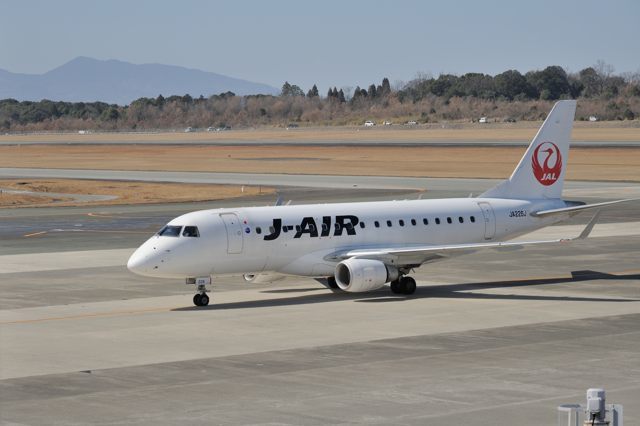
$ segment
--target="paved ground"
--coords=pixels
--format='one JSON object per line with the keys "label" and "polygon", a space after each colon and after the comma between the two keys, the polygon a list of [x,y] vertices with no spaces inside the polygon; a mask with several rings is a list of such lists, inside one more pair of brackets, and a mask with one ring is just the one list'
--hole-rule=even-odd
{"label": "paved ground", "polygon": [[[501,253],[479,253],[424,267],[414,274],[420,286],[414,297],[397,297],[385,289],[366,295],[333,294],[309,280],[289,279],[268,285],[246,284],[238,277],[219,279],[211,306],[200,310],[191,306],[191,289],[171,280],[148,279],[130,274],[121,262],[132,249],[172,217],[196,208],[215,207],[220,203],[127,207],[0,210],[0,423],[11,424],[446,424],[556,424],[556,405],[583,401],[587,387],[605,386],[610,401],[624,404],[627,424],[640,424],[640,261],[640,202],[607,211],[593,238],[573,244]],[[406,183],[383,190],[344,186],[333,190],[282,188],[284,198],[299,203],[309,201],[383,199],[417,197]],[[637,184],[570,184],[568,190],[592,202],[637,192]],[[490,181],[455,182],[434,182],[424,197],[469,195],[465,183],[481,191]],[[590,217],[587,213],[546,231],[546,235],[573,236]],[[247,204],[266,204],[274,200],[256,197]]]}
{"label": "paved ground", "polygon": [[[9,138],[0,139],[0,145],[10,146],[15,145],[129,145],[133,144],[144,145],[193,145],[226,146],[230,145],[243,146],[291,145],[300,146],[388,146],[397,147],[420,146],[458,146],[463,147],[467,146],[480,147],[524,147],[529,145],[530,140],[504,140],[494,141],[464,140],[414,140],[410,139],[402,140],[378,140],[374,139],[352,140],[301,140],[293,139],[289,140],[273,139],[257,140],[253,139],[239,140],[235,139],[189,140],[177,137],[173,140],[147,140],[133,139],[93,140],[89,136],[79,142],[75,137],[73,141],[57,140],[50,141],[30,140],[13,140]],[[577,147],[612,148],[640,147],[640,131],[638,131],[638,140],[620,141],[572,140],[572,146]]]}

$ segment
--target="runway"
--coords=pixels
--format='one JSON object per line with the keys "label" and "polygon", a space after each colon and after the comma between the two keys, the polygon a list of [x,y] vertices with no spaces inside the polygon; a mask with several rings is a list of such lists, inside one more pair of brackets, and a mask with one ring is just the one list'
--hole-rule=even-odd
{"label": "runway", "polygon": [[[480,253],[422,267],[414,274],[420,287],[414,297],[394,296],[386,289],[368,294],[333,294],[311,280],[291,278],[268,285],[245,284],[240,277],[218,278],[210,307],[198,309],[191,305],[191,288],[171,280],[155,280],[131,275],[122,264],[135,247],[173,217],[190,210],[240,204],[262,205],[274,202],[269,196],[239,201],[166,205],[0,210],[0,422],[10,424],[359,424],[555,424],[557,404],[583,402],[587,387],[605,386],[610,402],[624,404],[627,424],[640,423],[640,370],[640,202],[631,203],[606,211],[592,238],[566,245],[529,248],[525,251]],[[246,176],[247,179],[269,179],[293,203],[451,196],[466,196],[494,184],[488,180],[403,180],[390,183],[363,178],[340,182],[326,177],[268,176]],[[568,182],[567,193],[595,202],[636,193],[639,184]],[[585,213],[566,223],[540,232],[547,236],[576,236],[591,216]],[[234,177],[182,175],[170,179],[218,179]]]}
{"label": "runway", "polygon": [[[146,145],[183,146],[193,145],[216,146],[264,146],[275,145],[345,147],[372,146],[385,147],[527,147],[530,141],[524,140],[502,140],[490,141],[468,140],[438,140],[402,139],[384,140],[374,139],[348,140],[302,140],[296,139],[284,140],[279,138],[258,140],[254,139],[228,139],[218,138],[189,140],[178,136],[174,139],[167,140],[155,139],[146,140],[134,137],[130,139],[91,139],[90,135],[80,141],[75,138],[71,140],[52,140],[48,141],[16,139],[0,139],[0,146],[33,145]],[[624,141],[572,140],[572,146],[577,147],[608,148],[635,148],[640,147],[640,140],[630,141]]]}

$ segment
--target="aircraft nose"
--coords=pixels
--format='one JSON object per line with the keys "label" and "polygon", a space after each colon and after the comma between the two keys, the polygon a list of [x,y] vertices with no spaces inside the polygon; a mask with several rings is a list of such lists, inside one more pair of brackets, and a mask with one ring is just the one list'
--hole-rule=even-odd
{"label": "aircraft nose", "polygon": [[145,275],[148,271],[151,256],[148,255],[145,250],[141,247],[136,250],[130,257],[127,263],[127,268],[132,272],[139,275]]}
{"label": "aircraft nose", "polygon": [[139,250],[134,251],[127,263],[127,269],[134,273],[134,274],[138,274],[143,271],[144,257],[140,253],[140,248]]}

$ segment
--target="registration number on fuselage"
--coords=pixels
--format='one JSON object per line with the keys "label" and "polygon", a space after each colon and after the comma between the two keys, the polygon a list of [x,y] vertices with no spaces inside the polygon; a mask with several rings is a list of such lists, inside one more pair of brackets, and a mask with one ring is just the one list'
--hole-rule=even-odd
{"label": "registration number on fuselage", "polygon": [[509,217],[514,218],[519,218],[526,217],[527,215],[527,211],[525,210],[511,210],[509,213]]}

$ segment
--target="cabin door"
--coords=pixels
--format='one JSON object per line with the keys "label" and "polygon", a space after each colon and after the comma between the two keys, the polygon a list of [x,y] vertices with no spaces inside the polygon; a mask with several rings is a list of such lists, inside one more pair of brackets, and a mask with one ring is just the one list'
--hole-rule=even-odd
{"label": "cabin door", "polygon": [[496,227],[495,215],[493,210],[491,206],[488,202],[479,202],[478,204],[482,211],[484,219],[485,227],[485,240],[489,240],[493,239],[495,235]]}
{"label": "cabin door", "polygon": [[222,213],[220,215],[225,225],[227,237],[227,252],[230,254],[238,254],[242,252],[243,248],[243,232],[240,220],[235,213]]}

